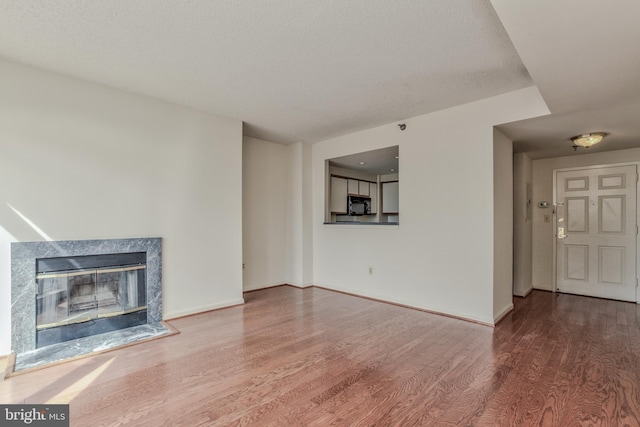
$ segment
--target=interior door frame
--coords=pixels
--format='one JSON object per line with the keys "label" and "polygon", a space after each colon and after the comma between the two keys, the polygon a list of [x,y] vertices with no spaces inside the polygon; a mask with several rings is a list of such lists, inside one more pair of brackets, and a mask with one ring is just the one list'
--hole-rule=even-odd
{"label": "interior door frame", "polygon": [[[565,172],[581,170],[596,169],[611,167],[628,166],[636,166],[636,204],[635,208],[636,216],[636,225],[640,228],[640,213],[639,209],[640,203],[640,183],[639,179],[640,173],[640,161],[619,163],[603,164],[565,168],[561,168],[553,169],[553,205],[552,217],[553,227],[552,232],[553,246],[552,257],[553,255],[552,268],[552,292],[557,293],[557,246],[558,242],[557,237],[557,176],[559,172]],[[640,304],[639,292],[638,281],[639,283],[640,251],[640,236],[637,232],[636,237],[636,304]]]}

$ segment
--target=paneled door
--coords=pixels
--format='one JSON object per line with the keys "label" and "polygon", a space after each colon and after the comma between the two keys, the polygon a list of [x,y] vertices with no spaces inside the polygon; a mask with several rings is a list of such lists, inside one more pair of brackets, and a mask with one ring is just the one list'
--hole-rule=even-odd
{"label": "paneled door", "polygon": [[556,226],[557,290],[562,292],[628,301],[636,301],[636,240],[637,236],[636,215],[636,195],[637,177],[636,166],[620,166],[557,172],[556,184]]}

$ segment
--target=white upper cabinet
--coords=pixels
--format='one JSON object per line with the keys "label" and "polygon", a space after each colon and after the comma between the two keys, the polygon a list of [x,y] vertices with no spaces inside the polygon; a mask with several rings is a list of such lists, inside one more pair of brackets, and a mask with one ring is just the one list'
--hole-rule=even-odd
{"label": "white upper cabinet", "polygon": [[348,179],[348,194],[351,195],[359,195],[359,181],[355,179]]}
{"label": "white upper cabinet", "polygon": [[330,200],[330,209],[332,213],[336,213],[347,214],[347,198],[348,180],[344,178],[335,177],[331,177]]}
{"label": "white upper cabinet", "polygon": [[356,196],[369,197],[370,195],[370,182],[366,181],[363,181],[355,179],[348,179],[348,194]]}
{"label": "white upper cabinet", "polygon": [[331,176],[330,191],[330,212],[336,214],[348,214],[348,209],[347,204],[348,196],[371,197],[371,214],[377,213],[378,209],[377,202],[378,204],[377,184],[367,181],[362,181],[357,179],[345,178],[335,176]]}
{"label": "white upper cabinet", "polygon": [[359,193],[357,193],[361,196],[369,197],[370,195],[370,183],[366,181],[359,181]]}

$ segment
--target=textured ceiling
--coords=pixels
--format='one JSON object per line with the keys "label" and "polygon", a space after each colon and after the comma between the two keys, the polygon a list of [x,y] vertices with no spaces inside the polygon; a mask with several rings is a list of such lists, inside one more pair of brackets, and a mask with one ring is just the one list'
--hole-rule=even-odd
{"label": "textured ceiling", "polygon": [[557,113],[638,103],[640,99],[640,0],[603,1],[599,0],[541,0],[531,1],[491,0],[514,44],[552,113]]}
{"label": "textured ceiling", "polygon": [[12,60],[245,121],[246,135],[278,142],[317,141],[522,88],[534,84],[488,0],[348,0],[252,0],[95,0],[79,1],[57,0],[0,1],[0,56]]}
{"label": "textured ceiling", "polygon": [[[640,147],[640,26],[637,21],[640,16],[640,2],[636,0],[620,0],[609,2],[598,0],[544,0],[530,1],[492,0],[493,5],[552,114],[547,116],[499,126],[502,131],[514,141],[514,152],[527,152],[531,158],[537,159]],[[609,134],[603,142],[587,150],[573,151],[569,137],[593,131],[603,131]]]}
{"label": "textured ceiling", "polygon": [[[548,115],[497,126],[507,136],[514,141],[514,152],[525,152],[533,159],[550,158],[632,148],[640,148],[640,104],[590,109],[567,113]],[[582,149],[574,150],[570,137],[585,133],[603,131],[609,134],[602,142],[588,149]]]}

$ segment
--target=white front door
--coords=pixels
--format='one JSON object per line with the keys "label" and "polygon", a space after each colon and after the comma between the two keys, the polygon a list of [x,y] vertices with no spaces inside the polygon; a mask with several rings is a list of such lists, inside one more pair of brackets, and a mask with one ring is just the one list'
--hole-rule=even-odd
{"label": "white front door", "polygon": [[620,166],[557,172],[556,191],[557,290],[562,292],[628,301],[636,301],[636,189],[637,181],[636,166]]}

